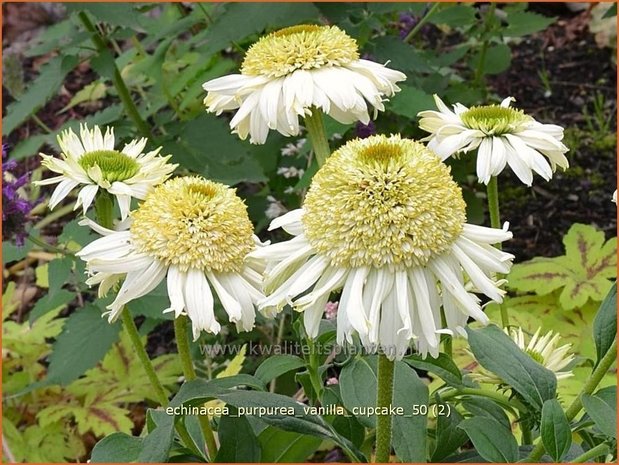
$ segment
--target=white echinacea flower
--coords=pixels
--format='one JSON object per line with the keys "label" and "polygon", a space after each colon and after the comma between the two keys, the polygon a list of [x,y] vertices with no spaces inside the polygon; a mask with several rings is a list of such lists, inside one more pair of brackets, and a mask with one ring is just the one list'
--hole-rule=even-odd
{"label": "white echinacea flower", "polygon": [[165,181],[178,165],[168,163],[170,155],[164,157],[158,156],[161,147],[147,153],[142,153],[147,143],[147,138],[133,140],[120,151],[114,148],[115,140],[113,129],[108,127],[104,135],[98,125],[91,129],[84,125],[80,125],[80,137],[70,129],[62,132],[57,139],[62,152],[60,158],[41,153],[42,165],[59,176],[37,181],[37,185],[59,184],[54,191],[49,202],[49,208],[53,209],[60,202],[76,187],[81,186],[74,209],[82,206],[85,214],[101,188],[117,198],[122,220],[126,218],[130,209],[131,198],[144,199],[152,187]]}
{"label": "white echinacea flower", "polygon": [[524,184],[531,187],[534,171],[548,181],[558,166],[566,170],[570,164],[564,154],[569,150],[562,142],[563,136],[563,128],[557,125],[540,123],[522,111],[509,107],[514,98],[510,97],[503,100],[500,105],[476,106],[469,108],[457,102],[451,111],[437,95],[433,96],[439,111],[428,110],[420,112],[419,128],[431,134],[423,140],[429,140],[428,147],[439,155],[443,160],[460,152],[466,153],[477,149],[477,177],[481,183],[488,184],[491,177],[499,175],[507,164]]}
{"label": "white echinacea flower", "polygon": [[303,117],[318,109],[344,124],[359,121],[367,125],[370,120],[368,106],[374,107],[374,114],[384,110],[383,96],[391,96],[401,89],[394,83],[407,79],[404,74],[377,63],[360,58],[356,41],[336,26],[299,25],[282,29],[264,37],[250,47],[241,66],[241,73],[221,77],[204,83],[203,87],[208,93],[204,101],[208,111],[218,114],[225,110],[238,110],[230,123],[231,130],[244,140],[249,133],[251,143],[261,144],[266,141],[269,129],[274,129],[286,136],[298,135],[299,131],[299,116]]}
{"label": "white echinacea flower", "polygon": [[[565,368],[574,360],[574,355],[569,353],[571,348],[571,344],[560,345],[561,336],[557,333],[550,331],[540,337],[541,329],[540,327],[528,342],[521,327],[504,330],[512,339],[520,349],[541,365],[554,373],[558,380],[564,379],[573,376],[572,371]],[[481,366],[479,372],[471,373],[471,378],[479,382],[494,384],[503,384],[505,383],[501,378],[485,369]]]}
{"label": "white echinacea flower", "polygon": [[[381,348],[390,359],[402,357],[412,339],[421,354],[438,355],[441,333],[466,335],[464,328],[469,316],[485,324],[489,322],[474,292],[479,292],[500,303],[504,293],[499,287],[502,282],[494,277],[494,273],[508,273],[513,256],[491,246],[513,237],[506,227],[502,230],[467,224],[462,191],[450,176],[450,168],[421,143],[395,135],[388,137],[380,135],[351,141],[333,153],[315,175],[302,207],[273,220],[270,229],[281,227],[295,237],[288,241],[256,249],[249,256],[268,260],[265,275],[265,299],[259,304],[267,313],[274,314],[287,304],[304,313],[305,327],[310,337],[317,337],[320,321],[331,293],[343,289],[337,312],[337,343],[352,342],[352,334],[357,333],[365,347],[371,351]],[[441,323],[441,305],[444,309],[446,324]]]}
{"label": "white echinacea flower", "polygon": [[165,311],[174,311],[176,316],[187,314],[192,322],[193,335],[196,340],[202,330],[217,334],[221,328],[214,314],[213,290],[217,295],[231,322],[236,323],[237,329],[247,331],[253,328],[255,320],[255,304],[264,297],[260,290],[262,266],[260,261],[246,256],[260,244],[253,232],[253,226],[248,216],[246,207],[233,188],[197,177],[183,177],[169,180],[152,190],[138,209],[131,213],[129,230],[117,231],[102,228],[89,220],[84,220],[104,236],[83,248],[77,255],[86,261],[90,277],[86,284],[99,284],[99,295],[105,295],[119,280],[124,279],[116,298],[108,307],[110,321],[114,321],[127,303],[149,293],[167,276],[167,290],[171,306]]}

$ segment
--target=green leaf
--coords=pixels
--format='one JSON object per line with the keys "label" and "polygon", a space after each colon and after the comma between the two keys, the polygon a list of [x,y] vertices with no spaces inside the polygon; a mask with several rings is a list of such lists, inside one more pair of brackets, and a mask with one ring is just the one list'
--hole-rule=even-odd
{"label": "green leaf", "polygon": [[430,108],[434,108],[434,101],[432,96],[419,89],[403,85],[401,87],[401,92],[397,93],[391,100],[388,108],[394,113],[401,116],[412,119],[416,119],[419,112]]}
{"label": "green leaf", "polygon": [[61,56],[53,59],[41,69],[39,76],[29,85],[25,93],[16,101],[9,105],[6,111],[6,115],[2,120],[2,131],[3,136],[7,136],[47,102],[58,90],[64,81],[65,76],[78,64],[78,57],[70,55],[68,56]]}
{"label": "green leaf", "polygon": [[585,410],[601,431],[606,435],[615,439],[617,436],[617,427],[616,392],[616,387],[614,390],[614,395],[606,396],[604,398],[598,395],[591,395],[583,394],[582,398],[582,402]]}
{"label": "green leaf", "polygon": [[64,307],[70,302],[75,299],[75,293],[62,289],[52,295],[48,295],[43,297],[38,300],[28,315],[29,322],[32,324],[35,320],[49,312],[57,309],[60,307]]}
{"label": "green leaf", "polygon": [[606,296],[612,284],[611,279],[616,278],[617,256],[616,258],[617,239],[613,238],[605,242],[604,233],[589,225],[574,224],[563,239],[566,255],[552,258],[537,258],[514,266],[508,276],[509,286],[519,291],[534,292],[540,295],[545,295],[557,289],[563,288],[560,297],[560,304],[567,310],[578,308],[586,304],[588,300],[600,301]]}
{"label": "green leaf", "polygon": [[214,460],[215,462],[234,463],[261,462],[261,448],[260,443],[246,417],[238,415],[237,409],[232,408],[229,415],[225,415],[220,418],[218,433],[218,437],[221,445]]}
{"label": "green leaf", "polygon": [[455,406],[451,406],[450,415],[441,415],[437,417],[435,447],[431,457],[431,462],[440,462],[445,458],[454,452],[466,442],[468,438],[465,432],[457,427],[463,420],[462,415],[456,410]]}
{"label": "green leaf", "polygon": [[262,463],[298,463],[307,462],[308,458],[316,451],[322,442],[320,438],[300,434],[294,432],[284,431],[274,427],[270,426],[259,434],[259,439],[262,450]]}
{"label": "green leaf", "polygon": [[[427,416],[414,413],[413,405],[417,406],[428,405],[428,389],[413,370],[403,362],[397,362],[394,375],[394,391],[393,406],[402,408],[405,415],[398,415],[394,417],[393,422],[392,443],[397,456],[404,462],[419,462],[425,460],[425,448]],[[344,405],[349,411],[375,405],[377,380],[376,375],[376,357],[359,357],[349,364],[345,366],[341,373],[339,381],[340,391]],[[375,427],[375,416],[361,415],[355,416],[359,422],[365,426],[371,428]]]}
{"label": "green leaf", "polygon": [[544,402],[542,410],[541,424],[540,429],[542,442],[548,454],[552,457],[555,462],[560,462],[568,451],[571,445],[572,441],[570,426],[566,416],[559,402],[555,399],[551,399]]}
{"label": "green leaf", "polygon": [[459,423],[457,427],[462,429],[466,432],[480,456],[490,462],[507,463],[517,461],[519,457],[517,442],[510,430],[493,419],[487,418],[478,417],[467,419]]}
{"label": "green leaf", "polygon": [[67,282],[73,266],[73,259],[70,257],[63,257],[61,258],[55,259],[49,262],[48,267],[48,278],[49,288],[48,290],[49,298],[53,297]]}
{"label": "green leaf", "polygon": [[71,99],[69,103],[58,112],[59,114],[63,113],[77,105],[88,102],[94,102],[101,99],[107,95],[107,85],[100,81],[95,81],[89,84],[88,84],[78,91]]}
{"label": "green leaf", "polygon": [[150,411],[149,415],[156,417],[156,422],[157,426],[144,438],[142,448],[137,459],[137,463],[162,463],[167,461],[174,437],[174,417],[162,412]]}
{"label": "green leaf", "polygon": [[[488,48],[486,52],[483,70],[483,74],[499,74],[508,69],[511,63],[511,50],[509,46],[505,44],[496,44]],[[473,69],[477,69],[479,65],[480,56],[478,53],[471,62],[471,66]]]}
{"label": "green leaf", "polygon": [[475,9],[472,5],[464,4],[444,4],[443,8],[429,18],[429,22],[441,25],[443,24],[452,27],[463,27],[471,25],[475,22]]}
{"label": "green leaf", "polygon": [[134,4],[130,3],[102,3],[98,2],[94,3],[89,2],[87,3],[68,3],[66,6],[68,13],[86,11],[92,15],[96,21],[105,22],[114,26],[123,26],[135,29],[139,26],[142,20],[142,15],[136,9]]}
{"label": "green leaf", "polygon": [[163,145],[167,152],[174,154],[174,161],[179,162],[186,168],[206,176],[211,179],[233,185],[242,181],[261,181],[265,179],[259,164],[250,154],[246,145],[235,136],[231,134],[227,123],[222,119],[209,114],[205,114],[185,124],[181,134],[182,136],[177,143]]}
{"label": "green leaf", "polygon": [[114,342],[118,341],[118,335],[120,328],[120,323],[109,324],[106,318],[102,318],[100,308],[88,303],[84,308],[78,310],[69,317],[61,333],[53,344],[53,351],[49,358],[49,366],[47,378],[47,382],[65,385],[77,378],[102,359]]}
{"label": "green leaf", "polygon": [[304,366],[305,364],[304,360],[297,356],[286,354],[281,355],[277,355],[267,358],[257,369],[255,373],[256,377],[266,383],[288,372]]}
{"label": "green leaf", "polygon": [[[233,390],[224,384],[234,376],[209,381],[195,380],[184,384],[170,404],[173,407],[184,403],[189,404],[199,404],[209,399],[216,398],[240,409],[246,409],[238,413],[245,414],[253,411],[263,421],[268,424],[282,429],[332,440],[342,448],[347,455],[355,460],[365,461],[363,454],[347,439],[341,436],[327,423],[319,416],[309,413],[310,407],[295,401],[289,397],[273,393],[250,391]],[[241,378],[240,374],[235,378]],[[245,378],[253,378],[246,375]]]}
{"label": "green leaf", "polygon": [[389,62],[389,67],[406,72],[423,73],[430,72],[431,69],[425,56],[419,52],[416,48],[404,42],[397,37],[389,36],[384,36],[372,40],[368,47],[368,52],[371,53],[375,60],[382,63]]}
{"label": "green leaf", "polygon": [[617,287],[615,282],[600,307],[593,322],[593,331],[597,355],[597,360],[596,365],[602,359],[609,349],[616,337],[617,329]]}
{"label": "green leaf", "polygon": [[91,454],[90,462],[95,463],[125,463],[136,462],[143,446],[144,438],[134,437],[124,433],[114,433],[99,441],[94,447]]}
{"label": "green leaf", "polygon": [[462,376],[460,371],[451,358],[441,352],[437,358],[428,356],[424,359],[418,355],[413,355],[405,357],[403,360],[414,368],[427,371],[436,374],[447,383],[453,386],[462,386]]}
{"label": "green leaf", "polygon": [[519,347],[499,328],[494,324],[487,327],[475,330],[467,327],[468,338],[471,349],[477,360],[483,367],[501,377],[504,381],[515,389],[529,404],[541,411],[544,401],[555,398],[557,381],[554,374],[535,361],[528,355],[521,351]]}
{"label": "green leaf", "polygon": [[478,397],[470,397],[463,401],[462,402],[462,406],[469,412],[475,416],[480,417],[485,417],[493,419],[505,426],[506,428],[510,428],[510,421],[504,410],[501,407],[491,400]]}
{"label": "green leaf", "polygon": [[510,37],[516,37],[528,35],[541,31],[556,21],[556,17],[546,17],[536,13],[527,11],[516,11],[508,14],[507,18],[508,26],[503,31],[503,35]]}
{"label": "green leaf", "polygon": [[207,54],[214,53],[225,48],[234,42],[241,40],[252,34],[259,33],[268,28],[279,28],[317,19],[319,13],[315,6],[309,3],[262,3],[258,4],[250,3],[228,3],[225,12],[218,17],[213,24],[209,25],[203,38],[208,44],[203,53]]}

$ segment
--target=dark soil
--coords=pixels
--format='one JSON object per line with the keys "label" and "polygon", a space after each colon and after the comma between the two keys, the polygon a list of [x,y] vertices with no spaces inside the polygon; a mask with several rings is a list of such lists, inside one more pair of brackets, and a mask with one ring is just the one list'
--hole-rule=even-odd
{"label": "dark soil", "polygon": [[[561,19],[553,26],[513,47],[512,65],[508,71],[492,79],[489,84],[498,95],[516,97],[515,106],[534,116],[540,122],[557,124],[567,129],[565,142],[571,150],[567,155],[571,167],[564,172],[558,171],[548,183],[536,175],[532,190],[521,184],[508,169],[499,178],[502,219],[510,222],[514,238],[507,247],[516,253],[519,261],[538,256],[555,256],[563,253],[563,244],[557,239],[565,234],[573,223],[592,224],[605,231],[608,238],[616,235],[617,209],[610,199],[617,185],[616,140],[616,93],[617,71],[612,59],[615,52],[609,48],[598,48],[592,35],[582,27],[586,13],[574,14],[564,10],[557,11],[555,6],[546,6],[554,10],[543,14],[562,14]],[[591,134],[583,111],[593,114],[593,102],[597,96],[603,103],[606,117],[610,119],[610,131]],[[541,75],[547,75],[551,89],[545,88]]]}

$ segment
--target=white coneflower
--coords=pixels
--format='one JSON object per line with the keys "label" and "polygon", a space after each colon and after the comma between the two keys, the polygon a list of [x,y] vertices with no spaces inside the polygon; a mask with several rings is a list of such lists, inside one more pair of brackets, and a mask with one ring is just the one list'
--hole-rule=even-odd
{"label": "white coneflower", "polygon": [[43,167],[61,175],[35,182],[39,185],[59,184],[54,191],[48,204],[51,210],[75,188],[81,186],[74,209],[82,206],[85,213],[92,203],[100,189],[108,192],[117,198],[122,219],[126,218],[130,209],[131,198],[144,199],[152,187],[165,181],[178,165],[167,163],[171,156],[162,157],[158,155],[161,147],[147,153],[143,153],[148,139],[133,140],[120,151],[114,148],[115,140],[112,128],[106,128],[104,135],[97,125],[92,130],[82,124],[79,137],[70,129],[62,132],[57,139],[62,152],[60,159],[41,153]]}
{"label": "white coneflower", "polygon": [[400,89],[395,83],[407,79],[404,74],[368,60],[360,59],[356,41],[336,26],[298,25],[274,32],[262,38],[247,51],[241,67],[241,74],[228,75],[207,82],[202,86],[208,93],[204,101],[208,111],[219,114],[225,110],[238,110],[230,124],[231,129],[243,139],[250,135],[250,142],[261,144],[265,142],[269,129],[274,129],[286,136],[297,135],[299,131],[299,118],[311,114],[312,108],[321,110],[338,121],[346,124],[361,120],[366,125],[370,120],[368,106],[374,107],[374,113],[384,110],[383,96],[391,96]]}
{"label": "white coneflower", "polygon": [[612,200],[616,205],[617,203],[617,190],[615,190],[612,196]]}
{"label": "white coneflower", "polygon": [[[552,331],[540,336],[541,328],[539,328],[527,343],[525,335],[521,327],[505,330],[520,349],[527,354],[534,360],[546,368],[554,373],[557,379],[564,379],[573,376],[572,371],[565,368],[574,360],[574,355],[569,353],[571,348],[571,344],[560,345],[561,338],[559,334]],[[494,384],[505,384],[501,378],[485,369],[481,366],[479,372],[471,373],[470,377],[479,382]]]}
{"label": "white coneflower", "polygon": [[260,293],[262,268],[259,260],[245,257],[258,243],[244,203],[230,187],[196,177],[184,177],[170,180],[154,189],[131,215],[132,223],[127,231],[113,231],[93,226],[106,236],[96,240],[82,249],[77,255],[87,262],[87,270],[93,276],[86,282],[91,285],[100,283],[99,294],[105,294],[116,282],[124,277],[124,281],[115,300],[108,306],[110,322],[115,320],[125,304],[150,292],[167,276],[167,288],[170,304],[168,311],[174,311],[176,315],[187,314],[192,321],[193,334],[196,339],[201,330],[218,334],[220,325],[215,318],[212,288],[217,295],[231,322],[236,323],[237,329],[248,331],[253,328],[255,317],[254,304],[265,297]]}
{"label": "white coneflower", "polygon": [[[492,274],[509,272],[513,256],[491,246],[513,237],[509,231],[466,224],[465,207],[461,190],[451,177],[449,168],[421,143],[396,136],[373,136],[349,142],[334,153],[315,175],[302,208],[291,212],[271,222],[271,229],[281,227],[296,237],[289,241],[266,246],[249,254],[268,261],[265,277],[266,298],[259,305],[272,314],[287,304],[304,313],[305,326],[310,338],[317,335],[320,321],[331,292],[342,289],[337,315],[337,340],[352,342],[352,335],[356,332],[367,349],[376,350],[379,345],[390,359],[402,357],[412,339],[422,354],[438,355],[440,333],[465,334],[464,328],[470,316],[485,324],[489,320],[481,309],[480,300],[464,286],[469,279],[475,289],[498,302],[502,301],[503,292]],[[444,308],[446,325],[441,324],[440,307]]]}
{"label": "white coneflower", "polygon": [[566,169],[570,165],[564,154],[569,150],[562,142],[563,136],[563,128],[557,125],[540,123],[522,111],[510,107],[511,97],[504,99],[500,105],[477,106],[469,108],[457,103],[452,112],[436,94],[434,98],[439,111],[420,111],[420,128],[432,134],[424,140],[429,140],[428,147],[437,153],[443,160],[460,152],[466,153],[477,149],[477,177],[481,183],[488,184],[492,176],[496,176],[508,165],[522,182],[528,186],[532,184],[534,171],[546,180],[550,180],[557,166]]}

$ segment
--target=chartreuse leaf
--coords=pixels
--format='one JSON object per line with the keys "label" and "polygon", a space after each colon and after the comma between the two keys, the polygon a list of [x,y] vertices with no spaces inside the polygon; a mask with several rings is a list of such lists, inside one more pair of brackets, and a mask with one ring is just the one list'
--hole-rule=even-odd
{"label": "chartreuse leaf", "polygon": [[582,395],[582,402],[585,410],[601,431],[606,435],[615,439],[617,436],[617,422],[616,399],[616,385],[602,389],[593,395]]}
{"label": "chartreuse leaf", "polygon": [[590,225],[574,224],[563,239],[566,253],[562,256],[551,258],[537,258],[514,266],[508,277],[510,287],[520,291],[531,292],[541,295],[545,295],[557,289],[562,289],[560,300],[561,306],[567,310],[574,309],[586,304],[588,300],[601,301],[607,294],[612,284],[611,279],[616,277],[617,256],[616,258],[617,239],[613,238],[605,242],[604,234]]}
{"label": "chartreuse leaf", "polygon": [[492,418],[474,417],[465,420],[459,423],[457,427],[465,431],[469,437],[479,455],[486,460],[490,462],[506,463],[518,461],[519,456],[518,449],[518,445],[515,438],[510,430]]}
{"label": "chartreuse leaf", "polygon": [[505,382],[511,386],[531,405],[541,411],[544,401],[555,398],[557,381],[554,373],[542,366],[525,353],[499,328],[495,325],[490,325],[477,330],[469,328],[467,330],[470,347],[475,357],[483,367],[502,378]]}
{"label": "chartreuse leaf", "polygon": [[[421,406],[427,407],[429,401],[427,388],[414,371],[405,362],[396,362],[394,377],[394,390],[393,407],[402,407],[403,415],[394,415],[393,423],[392,443],[397,456],[404,462],[419,462],[425,460],[425,449],[427,416],[419,413]],[[356,417],[363,426],[374,428],[375,424],[375,416],[369,416],[360,409],[375,405],[376,399],[377,372],[376,357],[359,357],[343,369],[339,381],[340,391],[344,405],[350,412],[359,411]]]}
{"label": "chartreuse leaf", "polygon": [[572,440],[570,426],[566,416],[559,402],[555,399],[551,399],[544,402],[542,410],[541,425],[540,429],[542,442],[547,453],[552,457],[555,462],[560,462],[571,446]]}
{"label": "chartreuse leaf", "polygon": [[597,364],[602,359],[612,344],[616,337],[617,329],[617,287],[615,282],[600,307],[593,322],[593,330],[597,356]]}

